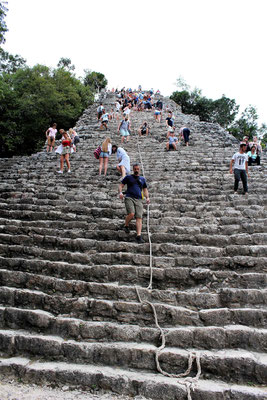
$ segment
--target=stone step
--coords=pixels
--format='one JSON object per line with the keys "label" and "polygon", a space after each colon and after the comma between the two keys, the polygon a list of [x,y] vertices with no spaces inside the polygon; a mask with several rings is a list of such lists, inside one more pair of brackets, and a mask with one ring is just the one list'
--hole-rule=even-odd
{"label": "stone step", "polygon": [[[32,305],[39,309],[53,313],[55,315],[68,315],[71,317],[97,321],[115,321],[121,323],[125,322],[132,324],[149,325],[154,324],[154,316],[150,305],[137,302],[119,301],[96,299],[87,297],[79,297],[67,298],[63,296],[55,295],[49,295],[37,290],[21,289],[1,286],[0,289],[0,305],[13,307],[32,308]],[[158,319],[161,326],[191,325],[196,326],[207,326],[211,325],[220,326],[236,324],[241,325],[260,327],[265,327],[267,320],[267,308],[225,308],[203,309],[196,311],[189,308],[162,304],[154,302],[158,315]]]}
{"label": "stone step", "polygon": [[138,302],[138,296],[136,290],[137,287],[144,302],[145,301],[162,303],[180,307],[186,307],[193,310],[215,308],[229,307],[229,309],[250,306],[261,307],[267,304],[267,290],[251,289],[226,288],[215,291],[202,289],[196,290],[179,291],[170,289],[166,290],[157,290],[159,289],[148,290],[139,286],[134,287],[112,283],[101,283],[87,282],[80,280],[69,280],[56,278],[54,277],[16,271],[11,271],[0,269],[0,282],[4,286],[37,290],[50,295],[63,295],[69,298],[80,296],[87,296],[90,298],[121,301]]}
{"label": "stone step", "polygon": [[[18,330],[23,329],[45,334],[57,335],[67,339],[91,341],[106,342],[130,341],[138,343],[142,342],[157,345],[160,343],[160,333],[157,328],[107,322],[91,322],[75,318],[63,317],[57,317],[48,312],[40,310],[36,310],[7,307],[0,307],[0,328],[5,329],[13,329]],[[267,344],[266,338],[267,334],[267,329],[260,329],[239,325],[227,325],[222,327],[214,326],[201,327],[189,326],[185,327],[181,326],[169,328],[164,328],[165,337],[167,346],[172,347],[180,347],[185,349],[194,347],[200,349],[236,349],[240,348],[260,352],[266,352]]]}
{"label": "stone step", "polygon": [[[52,360],[90,364],[115,366],[128,369],[152,371],[156,371],[155,355],[156,347],[147,343],[119,342],[108,343],[102,342],[100,343],[76,342],[49,335],[42,335],[32,334],[28,332],[19,332],[11,330],[0,330],[0,352],[8,357],[20,356],[41,357],[53,361]],[[210,379],[218,378],[224,380],[239,383],[250,381],[257,384],[264,384],[267,371],[267,356],[262,353],[249,352],[244,350],[230,350],[230,349],[215,351],[207,350],[197,350],[193,348],[188,351],[175,347],[166,347],[161,353],[159,358],[162,369],[169,373],[179,374],[183,372],[187,369],[189,353],[190,351],[200,355],[201,368],[203,377]],[[192,372],[196,374],[195,367]]]}
{"label": "stone step", "polygon": [[[115,251],[115,247],[113,247],[114,252],[109,252],[105,253],[101,251],[101,242],[96,242],[96,247],[90,251],[83,252],[62,250],[52,250],[50,241],[50,247],[45,249],[38,247],[30,247],[18,245],[0,245],[0,256],[15,257],[19,257],[23,254],[24,257],[54,261],[66,262],[72,264],[76,263],[81,264],[97,265],[110,264],[130,264],[136,266],[146,266],[150,265],[150,259],[148,254],[140,254],[140,249],[145,248],[149,254],[149,244],[142,245],[132,244],[132,246],[136,246],[136,253],[131,253],[120,251]],[[183,246],[184,254],[176,257],[168,257],[168,251],[166,251],[167,256],[162,255],[157,257],[153,256],[153,264],[155,268],[162,267],[160,268],[182,267],[220,269],[243,269],[245,273],[253,268],[253,271],[261,271],[266,268],[266,257],[261,257],[255,253],[255,256],[237,255],[233,248],[232,255],[227,257],[210,257],[199,254],[201,257],[194,256],[188,257],[187,246]],[[120,247],[121,251],[124,245],[127,251],[128,242],[123,242]],[[104,242],[107,251],[108,242]]]}
{"label": "stone step", "polygon": [[[228,235],[204,234],[200,234],[200,228],[184,227],[175,225],[175,229],[171,226],[161,226],[161,233],[158,233],[158,225],[154,226],[150,224],[150,237],[153,244],[166,243],[191,245],[210,246],[215,247],[220,246],[220,247],[232,245],[243,245],[247,244],[248,247],[252,245],[264,245],[267,241],[267,233],[241,234]],[[50,237],[51,243],[55,244],[55,237],[57,237],[76,240],[76,239],[103,240],[114,240],[114,221],[109,223],[105,222],[101,224],[101,221],[96,225],[94,230],[89,231],[77,230],[73,230],[69,231],[50,228],[36,228],[29,226],[28,227],[21,223],[20,226],[16,225],[8,225],[10,220],[6,220],[7,225],[0,225],[0,239],[2,243],[9,242],[10,236],[16,234],[16,243],[22,243],[19,238],[23,238],[23,243],[27,245],[29,240],[35,242],[37,239],[39,243],[41,238]],[[132,236],[135,236],[135,226],[131,225],[132,233],[126,236],[122,228],[123,224],[120,222],[117,227],[116,238],[120,241],[128,241],[129,237],[132,241]],[[145,230],[143,235],[147,236]],[[108,229],[109,225],[113,229]]]}
{"label": "stone step", "polygon": [[[61,279],[80,280],[87,282],[106,283],[104,282],[114,283],[122,285],[126,284],[147,286],[150,278],[150,268],[139,265],[135,266],[128,264],[114,264],[110,265],[104,264],[95,265],[83,264],[70,264],[62,261],[57,262],[53,261],[23,258],[7,258],[0,257],[0,265],[4,268],[9,270],[25,272],[36,274],[44,274],[49,277],[56,277]],[[174,267],[159,266],[153,268],[153,289],[165,289],[182,290],[192,288],[199,290],[216,290],[222,288],[257,289],[266,288],[267,278],[265,273],[221,270],[220,267],[218,271],[205,268],[194,268],[194,269],[183,267],[176,268]]]}
{"label": "stone step", "polygon": [[[5,375],[12,373],[21,377],[24,382],[28,382],[40,384],[40,382],[49,384],[79,386],[90,388],[93,387],[131,396],[143,396],[154,400],[171,399],[177,398],[183,400],[187,399],[187,391],[184,380],[172,378],[167,378],[159,374],[143,371],[139,374],[125,369],[102,366],[53,362],[37,362],[27,358],[18,357],[0,359],[0,372]],[[193,395],[195,400],[221,400],[227,396],[231,396],[232,400],[266,400],[265,389],[259,386],[231,385],[218,381],[206,380],[200,379],[194,389]]]}
{"label": "stone step", "polygon": [[[33,234],[31,236],[25,235],[18,235],[0,234],[0,239],[4,248],[4,243],[9,245],[11,250],[13,246],[24,244],[23,245],[24,248],[28,246],[38,246],[37,250],[42,251],[46,249],[56,249],[55,252],[61,250],[67,252],[87,252],[91,251],[98,252],[100,259],[103,253],[108,253],[111,257],[115,253],[128,253],[134,257],[136,252],[141,256],[146,255],[149,251],[149,243],[141,245],[135,243],[136,232],[130,236],[130,242],[126,233],[125,236],[126,241],[112,240],[107,240],[106,236],[102,237],[102,241],[97,238],[98,240],[80,238],[76,239],[37,235]],[[153,243],[153,253],[155,257],[173,256],[175,260],[179,256],[185,256],[195,258],[199,257],[204,258],[214,258],[233,257],[238,256],[267,258],[267,245],[262,245],[246,244],[242,241],[238,244],[232,244],[226,245],[226,242],[220,241],[217,247],[209,245],[194,244],[158,243]],[[146,233],[144,237],[146,240]]]}

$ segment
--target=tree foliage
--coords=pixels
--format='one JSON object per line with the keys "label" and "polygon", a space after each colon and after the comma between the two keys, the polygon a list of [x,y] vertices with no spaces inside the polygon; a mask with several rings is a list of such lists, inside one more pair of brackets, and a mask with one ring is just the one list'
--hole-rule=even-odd
{"label": "tree foliage", "polygon": [[7,4],[7,2],[5,1],[1,1],[0,4],[0,45],[4,43],[5,43],[5,34],[8,30],[6,24],[5,19],[7,11],[8,11],[6,6]]}
{"label": "tree foliage", "polygon": [[104,74],[98,72],[87,70],[85,70],[84,85],[87,86],[91,87],[93,90],[98,92],[106,87],[108,82],[104,75]]}
{"label": "tree foliage", "polygon": [[0,49],[0,74],[4,72],[8,73],[12,73],[16,72],[19,68],[24,68],[26,65],[26,60],[20,56],[18,55],[13,55],[5,51],[1,48]]}
{"label": "tree foliage", "polygon": [[[213,122],[217,122],[222,126],[226,128],[233,122],[238,112],[239,107],[236,103],[234,99],[227,98],[224,94],[219,100],[213,100],[202,96],[201,90],[196,88],[192,91],[184,90],[180,91],[176,91],[171,95],[171,99],[181,106],[183,113],[189,114],[193,114],[198,115],[201,121]],[[184,83],[182,87],[185,87]]]}
{"label": "tree foliage", "polygon": [[52,69],[42,65],[37,65],[31,68],[27,67],[21,68],[12,73],[3,72],[0,76],[0,153],[4,156],[8,156],[14,154],[30,154],[39,149],[44,144],[45,138],[44,134],[52,122],[56,122],[60,128],[68,129],[73,126],[85,108],[93,102],[93,94],[90,88],[83,85],[83,83],[72,75],[71,72],[62,68]]}

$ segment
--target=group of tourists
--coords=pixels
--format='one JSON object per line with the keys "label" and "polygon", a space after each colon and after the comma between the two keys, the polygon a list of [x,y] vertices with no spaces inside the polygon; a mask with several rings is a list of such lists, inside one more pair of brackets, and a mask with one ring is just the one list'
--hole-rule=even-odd
{"label": "group of tourists", "polygon": [[47,153],[51,153],[54,147],[56,153],[60,155],[60,169],[57,173],[63,173],[64,165],[64,161],[66,164],[68,169],[67,172],[69,173],[71,172],[70,165],[69,157],[71,153],[77,151],[77,145],[80,141],[79,137],[72,127],[67,131],[60,128],[59,133],[61,137],[61,143],[59,147],[55,147],[55,143],[57,132],[57,125],[58,124],[54,123],[46,130],[47,150],[46,148]]}
{"label": "group of tourists", "polygon": [[[107,174],[109,157],[114,154],[117,159],[116,169],[120,175],[119,190],[119,198],[125,201],[126,213],[127,213],[123,227],[124,231],[128,234],[130,231],[130,222],[135,216],[136,220],[136,239],[137,243],[143,243],[144,241],[141,235],[143,208],[142,200],[145,198],[148,205],[150,202],[146,181],[144,177],[140,176],[140,167],[137,163],[133,165],[133,173],[131,175],[130,158],[124,148],[111,143],[111,139],[108,136],[99,147],[99,176],[101,176],[103,171],[105,177]],[[118,123],[117,131],[121,137],[121,143],[128,142],[130,134],[131,122],[130,117],[132,110],[139,111],[145,111],[154,110],[154,115],[155,121],[160,123],[162,118],[163,102],[159,99],[155,103],[153,89],[145,93],[140,86],[138,91],[126,90],[124,88],[119,91],[116,90],[117,98],[114,108],[107,112],[101,102],[97,109],[97,119],[100,124],[99,130],[109,130],[108,125],[109,121],[115,119]],[[260,161],[262,149],[257,137],[253,137],[253,141],[250,142],[247,135],[240,144],[239,151],[234,154],[230,163],[230,173],[234,175],[234,192],[236,195],[240,179],[243,184],[243,192],[246,196],[248,192],[247,177],[249,177],[248,170],[248,166],[260,165]],[[71,172],[69,157],[71,153],[76,151],[79,138],[76,132],[70,128],[68,132],[61,128],[59,132],[62,138],[60,146],[54,149],[60,154],[60,169],[57,173],[63,173],[64,161],[68,168],[67,172]],[[173,111],[166,107],[167,116],[165,122],[167,133],[166,151],[177,150],[177,147],[183,139],[185,146],[189,146],[190,129],[184,126],[179,129],[179,134],[175,135],[176,128],[174,122]],[[57,124],[53,123],[50,128],[46,131],[47,145],[47,153],[51,152],[55,145],[55,141],[57,133]],[[144,121],[137,131],[139,136],[149,136],[151,129],[146,119]],[[128,186],[126,192],[123,194],[124,185]]]}
{"label": "group of tourists", "polygon": [[249,139],[246,135],[240,144],[239,152],[237,152],[234,154],[230,163],[230,173],[233,174],[234,172],[234,194],[237,194],[237,192],[240,180],[242,181],[243,187],[243,194],[247,196],[248,192],[248,187],[247,180],[249,177],[248,166],[256,165],[260,166],[260,161],[262,149],[261,145],[258,140],[256,136],[253,137],[253,141],[249,143]]}

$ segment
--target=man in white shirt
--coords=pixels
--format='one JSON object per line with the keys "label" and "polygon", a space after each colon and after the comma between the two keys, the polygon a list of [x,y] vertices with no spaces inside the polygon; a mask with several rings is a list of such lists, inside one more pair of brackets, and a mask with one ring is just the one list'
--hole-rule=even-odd
{"label": "man in white shirt", "polygon": [[234,193],[237,194],[238,187],[240,179],[242,180],[243,187],[244,191],[244,194],[247,195],[248,191],[247,181],[247,177],[249,177],[248,170],[248,157],[245,151],[246,151],[246,144],[242,143],[241,142],[240,147],[239,152],[238,152],[234,154],[230,163],[230,172],[232,175],[233,171],[233,164],[234,166],[234,175],[235,179],[234,188]]}

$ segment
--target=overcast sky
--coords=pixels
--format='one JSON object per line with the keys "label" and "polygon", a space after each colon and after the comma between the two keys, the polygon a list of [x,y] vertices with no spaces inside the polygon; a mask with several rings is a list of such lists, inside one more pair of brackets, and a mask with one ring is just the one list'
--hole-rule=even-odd
{"label": "overcast sky", "polygon": [[250,104],[257,106],[260,122],[267,122],[266,110],[267,81],[266,76],[267,0],[135,0],[131,1],[113,0],[8,0],[8,11],[6,20],[9,31],[6,35],[5,51],[22,55],[30,66],[39,63],[55,67],[61,57],[68,57],[76,67],[76,76],[82,76],[84,68],[104,73],[108,80],[110,88],[123,86],[135,88],[140,84],[145,88],[160,89],[163,94],[169,95],[176,89],[175,81],[181,75],[189,85],[202,89],[204,95],[213,99],[218,98],[223,94],[236,100],[242,110]]}

